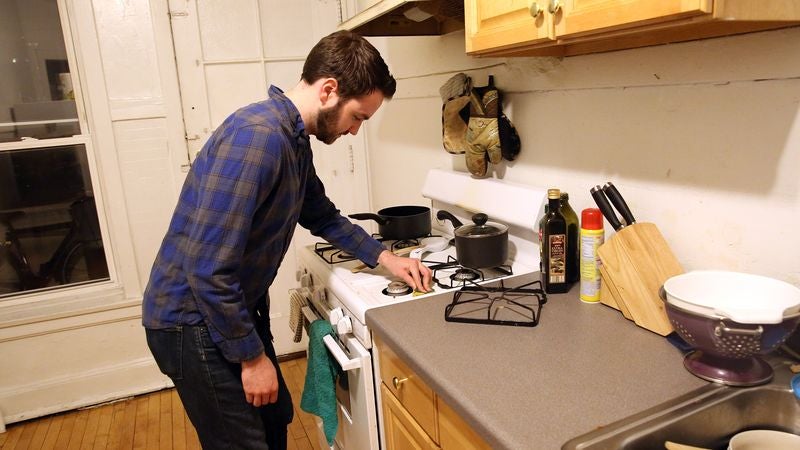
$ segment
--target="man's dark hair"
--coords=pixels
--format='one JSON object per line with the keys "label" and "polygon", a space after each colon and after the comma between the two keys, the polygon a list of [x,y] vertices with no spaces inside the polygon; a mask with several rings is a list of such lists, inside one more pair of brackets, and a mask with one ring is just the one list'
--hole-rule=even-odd
{"label": "man's dark hair", "polygon": [[305,61],[302,73],[302,78],[306,83],[311,84],[322,78],[335,78],[338,83],[338,95],[344,99],[348,99],[369,94],[378,89],[386,99],[391,99],[396,90],[396,82],[377,49],[361,36],[350,31],[342,30],[333,33],[323,38],[313,47]]}

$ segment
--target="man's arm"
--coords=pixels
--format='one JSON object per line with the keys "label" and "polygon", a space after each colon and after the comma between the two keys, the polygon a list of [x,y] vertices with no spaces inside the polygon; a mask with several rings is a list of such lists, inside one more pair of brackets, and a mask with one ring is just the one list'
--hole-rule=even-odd
{"label": "man's arm", "polygon": [[300,224],[311,231],[315,235],[323,238],[340,248],[353,254],[370,267],[374,267],[379,264],[383,265],[393,274],[401,278],[415,290],[426,292],[430,290],[431,282],[431,271],[416,259],[400,257],[387,250],[382,244],[373,238],[360,227],[351,223],[347,218],[343,217],[325,193],[323,184],[316,174],[312,164],[309,169],[308,182],[303,207],[300,218]]}

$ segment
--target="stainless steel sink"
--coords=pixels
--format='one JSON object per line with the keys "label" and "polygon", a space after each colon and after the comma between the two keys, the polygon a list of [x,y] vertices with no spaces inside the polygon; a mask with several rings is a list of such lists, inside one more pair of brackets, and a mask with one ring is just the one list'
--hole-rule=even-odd
{"label": "stainless steel sink", "polygon": [[782,361],[775,365],[775,377],[770,384],[748,388],[737,388],[711,384],[695,391],[594,431],[575,438],[563,445],[562,450],[637,449],[663,449],[665,440],[712,449],[726,449],[729,440],[735,433],[750,429],[772,429],[800,434],[800,401],[794,395],[790,387],[791,374],[786,363]]}

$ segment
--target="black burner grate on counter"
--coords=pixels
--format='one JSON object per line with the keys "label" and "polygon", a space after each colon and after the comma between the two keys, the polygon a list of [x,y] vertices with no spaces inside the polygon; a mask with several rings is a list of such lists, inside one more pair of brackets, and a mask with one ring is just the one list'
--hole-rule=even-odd
{"label": "black burner grate on counter", "polygon": [[472,282],[454,293],[453,300],[445,309],[445,321],[454,322],[534,327],[538,324],[542,307],[548,300],[542,288],[541,281],[538,280],[515,287],[506,287],[501,279],[498,286],[483,286]]}

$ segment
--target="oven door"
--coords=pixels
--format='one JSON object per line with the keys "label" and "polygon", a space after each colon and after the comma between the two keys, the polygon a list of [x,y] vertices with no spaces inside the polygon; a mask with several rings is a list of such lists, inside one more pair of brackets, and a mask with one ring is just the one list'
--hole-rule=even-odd
{"label": "oven door", "polygon": [[[333,448],[338,450],[353,449],[378,449],[378,428],[373,377],[373,365],[371,353],[351,334],[346,334],[336,338],[327,335],[323,340],[330,354],[340,365],[345,372],[336,383],[337,412],[339,424]],[[312,306],[304,306],[301,310],[310,324],[315,320],[328,320]],[[329,448],[325,438],[321,418],[314,416],[322,448]]]}

